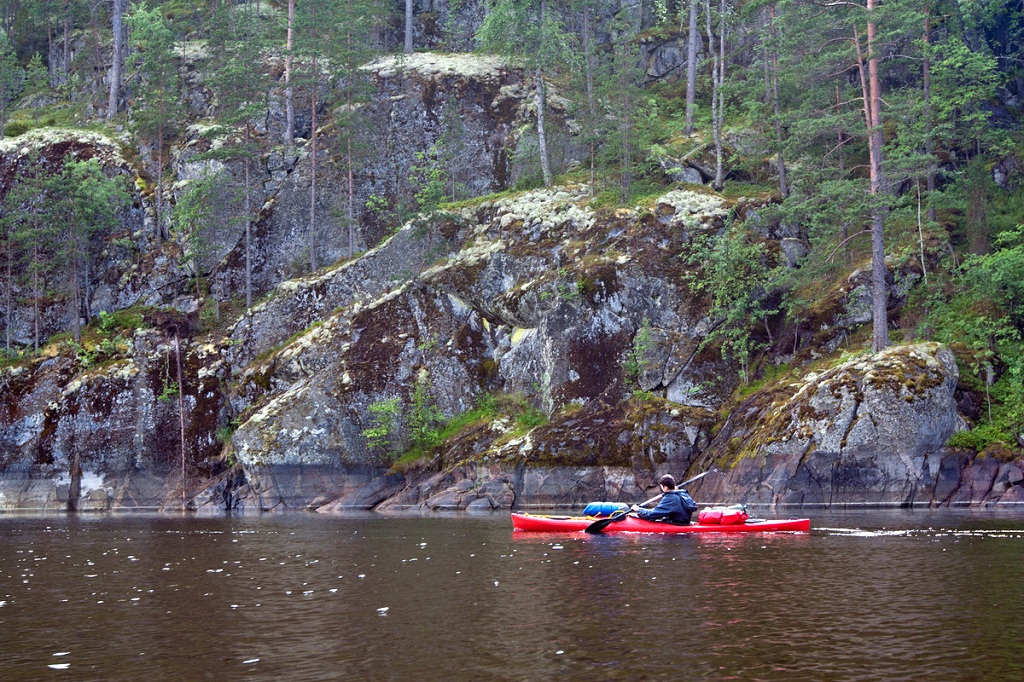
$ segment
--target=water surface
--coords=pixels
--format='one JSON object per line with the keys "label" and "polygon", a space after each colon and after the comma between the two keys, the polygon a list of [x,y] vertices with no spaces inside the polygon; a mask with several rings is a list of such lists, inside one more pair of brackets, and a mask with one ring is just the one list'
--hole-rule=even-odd
{"label": "water surface", "polygon": [[1024,654],[1020,626],[1024,603],[1024,512],[813,512],[811,534],[647,536],[513,533],[507,514],[393,517],[374,514],[199,518],[159,516],[0,517],[0,680],[229,680],[233,679],[346,680],[736,679],[747,680],[1024,680]]}

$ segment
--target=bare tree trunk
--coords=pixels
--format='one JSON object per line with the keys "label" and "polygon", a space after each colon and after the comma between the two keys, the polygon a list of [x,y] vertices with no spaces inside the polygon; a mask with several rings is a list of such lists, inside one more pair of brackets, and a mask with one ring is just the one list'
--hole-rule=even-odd
{"label": "bare tree trunk", "polygon": [[[840,92],[840,85],[839,80],[837,77],[835,90],[836,112],[836,118],[837,122],[836,127],[838,155],[839,167],[841,171],[845,171],[845,159],[843,147],[845,141],[841,121],[841,112],[842,104]],[[844,226],[844,232],[843,237],[847,237]]]}
{"label": "bare tree trunk", "polygon": [[294,144],[295,121],[294,104],[294,93],[291,81],[293,66],[293,31],[295,15],[295,0],[288,0],[288,9],[285,66],[285,99],[286,119],[285,142],[289,154],[293,152]]}
{"label": "bare tree trunk", "polygon": [[252,306],[252,278],[251,255],[251,226],[252,222],[250,189],[251,183],[251,160],[249,153],[250,130],[247,122],[246,127],[246,154],[244,166],[244,191],[243,206],[245,225],[245,286],[246,312],[250,311]]}
{"label": "bare tree trunk", "polygon": [[[155,228],[156,243],[159,248],[162,243],[162,204],[163,164],[163,146],[164,142],[163,125],[163,112],[161,111],[157,137],[157,180],[155,210],[156,215]],[[161,100],[161,109],[163,109],[163,100]]]}
{"label": "bare tree trunk", "polygon": [[38,354],[39,350],[41,335],[41,284],[39,274],[39,270],[41,266],[41,258],[39,240],[39,225],[38,206],[33,211],[33,263],[32,274],[33,290],[34,328],[33,344],[34,352]]}
{"label": "bare tree trunk", "polygon": [[81,343],[81,338],[80,309],[81,310],[78,268],[79,252],[79,244],[78,237],[75,233],[75,226],[68,224],[68,244],[70,249],[71,263],[71,298],[72,330],[75,343]]}
{"label": "bare tree trunk", "polygon": [[174,344],[176,360],[180,433],[181,461],[181,487],[182,509],[183,513],[187,509],[186,488],[186,439],[183,398],[184,388],[183,384],[180,346],[178,330],[175,328]]}
{"label": "bare tree trunk", "polygon": [[712,52],[713,58],[712,128],[716,154],[716,171],[712,186],[717,190],[721,190],[723,185],[723,149],[721,135],[722,106],[723,102],[722,83],[724,76],[724,43],[725,19],[724,12],[725,0],[720,0],[720,7],[721,19],[718,51],[714,50],[710,0],[705,0],[706,26],[709,48]]}
{"label": "bare tree trunk", "polygon": [[545,187],[550,187],[553,183],[553,178],[548,157],[548,153],[545,126],[546,92],[541,69],[538,65],[536,69],[536,85],[538,94],[537,113],[537,126],[539,151],[543,177]]}
{"label": "bare tree trunk", "polygon": [[70,0],[64,0],[63,39],[63,58],[65,74],[69,79],[70,75],[70,37],[69,39],[71,21],[70,12]]}
{"label": "bare tree trunk", "polygon": [[317,100],[317,58],[315,53],[312,59],[311,107],[312,111],[311,127],[312,125],[311,140],[311,177],[310,200],[309,233],[309,261],[311,272],[315,272],[317,268],[316,252],[316,212],[317,166],[318,139]]}
{"label": "bare tree trunk", "polygon": [[69,474],[70,479],[67,504],[67,510],[70,512],[76,512],[79,508],[81,493],[81,478],[82,472],[79,449],[77,443],[77,434],[72,432],[71,446],[74,452]]}
{"label": "bare tree trunk", "polygon": [[91,104],[97,107],[97,101],[101,86],[102,77],[101,73],[102,59],[99,43],[98,15],[99,11],[98,5],[94,5],[92,9],[91,18],[94,45],[94,59],[92,85],[92,93]]}
{"label": "bare tree trunk", "polygon": [[[535,74],[538,97],[537,108],[537,126],[539,151],[543,177],[545,188],[553,185],[553,177],[549,163],[545,124],[546,96],[545,85],[543,80],[542,69],[538,60]],[[539,21],[542,28],[546,17],[547,0],[541,0]]]}
{"label": "bare tree trunk", "polygon": [[685,124],[684,133],[688,135],[692,134],[694,130],[695,100],[697,65],[697,42],[698,38],[697,19],[697,8],[699,0],[690,0],[688,44],[687,80],[686,97]]}
{"label": "bare tree trunk", "polygon": [[113,40],[113,56],[110,74],[110,89],[108,102],[107,119],[113,118],[117,113],[121,82],[121,76],[123,56],[124,30],[123,17],[123,0],[112,0],[113,6],[112,18]]}
{"label": "bare tree trunk", "polygon": [[587,127],[589,139],[590,165],[590,181],[589,194],[592,199],[595,195],[596,189],[596,113],[594,93],[593,33],[589,6],[585,5],[583,9],[583,33],[585,60],[588,113],[589,118]]}
{"label": "bare tree trunk", "polygon": [[934,203],[935,181],[936,172],[933,157],[933,144],[930,61],[930,7],[926,7],[923,38],[925,46],[923,64],[923,91],[925,103],[926,128],[925,151],[928,160],[926,185],[927,193],[927,217],[930,222],[936,222],[936,211]]}
{"label": "bare tree trunk", "polygon": [[404,52],[410,55],[413,51],[413,0],[405,0],[405,31]]}
{"label": "bare tree trunk", "polygon": [[772,76],[771,81],[777,151],[777,158],[779,177],[780,193],[783,197],[788,196],[789,192],[786,169],[783,152],[783,144],[779,97],[778,62],[778,46],[774,44],[776,37],[775,20],[776,6],[771,4],[771,20],[770,29],[773,42],[772,51]]}
{"label": "bare tree trunk", "polygon": [[[351,118],[347,128],[346,162],[347,168],[347,208],[349,255],[355,254],[356,250],[355,207],[354,162],[352,138],[353,134]],[[346,33],[346,41],[348,61],[347,68],[346,109],[347,115],[351,117],[353,110],[351,77],[354,70],[351,58],[352,54],[352,37],[350,29]]]}
{"label": "bare tree trunk", "polygon": [[6,260],[5,315],[5,348],[9,355],[12,345],[12,317],[13,295],[13,235],[9,232],[6,236],[6,245],[7,249]]}

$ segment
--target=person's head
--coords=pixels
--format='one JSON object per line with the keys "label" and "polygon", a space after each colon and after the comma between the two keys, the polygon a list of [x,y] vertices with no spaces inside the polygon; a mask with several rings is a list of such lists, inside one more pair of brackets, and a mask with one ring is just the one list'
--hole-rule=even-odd
{"label": "person's head", "polygon": [[659,479],[659,485],[668,490],[673,490],[677,487],[673,476],[666,474]]}

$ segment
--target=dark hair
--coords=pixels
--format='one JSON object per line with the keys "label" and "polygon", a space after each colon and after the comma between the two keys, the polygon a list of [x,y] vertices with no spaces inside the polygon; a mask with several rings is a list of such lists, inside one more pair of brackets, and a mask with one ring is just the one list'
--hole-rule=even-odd
{"label": "dark hair", "polygon": [[671,490],[675,489],[676,485],[675,480],[672,475],[666,474],[659,479],[659,484],[666,487]]}

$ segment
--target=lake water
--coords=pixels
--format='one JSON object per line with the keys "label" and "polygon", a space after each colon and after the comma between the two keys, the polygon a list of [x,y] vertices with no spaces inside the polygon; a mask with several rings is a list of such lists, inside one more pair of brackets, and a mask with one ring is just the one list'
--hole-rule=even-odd
{"label": "lake water", "polygon": [[1024,680],[1024,510],[1017,511],[811,512],[811,534],[658,536],[512,533],[508,515],[388,516],[373,514],[198,518],[163,516],[0,517],[0,680],[509,680]]}

